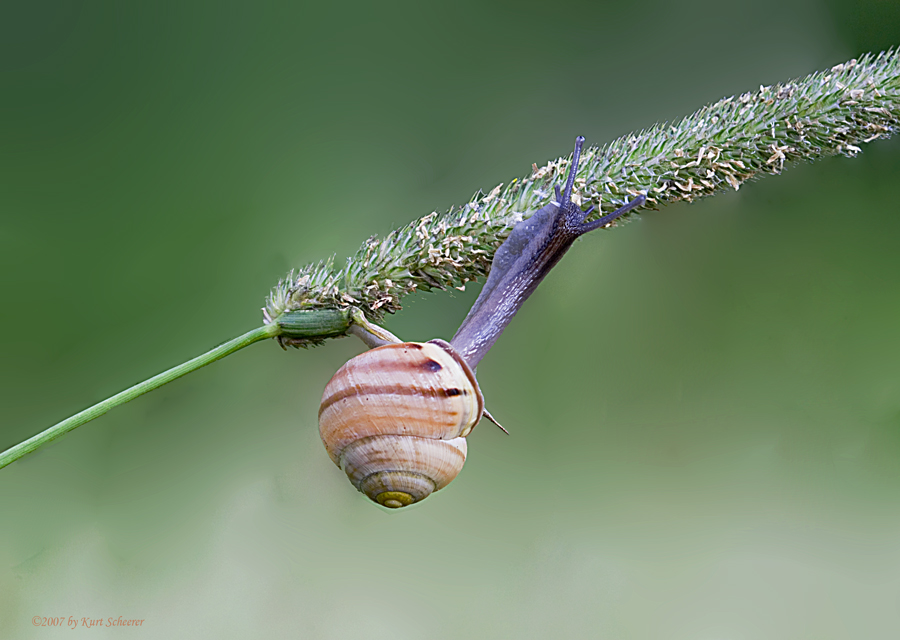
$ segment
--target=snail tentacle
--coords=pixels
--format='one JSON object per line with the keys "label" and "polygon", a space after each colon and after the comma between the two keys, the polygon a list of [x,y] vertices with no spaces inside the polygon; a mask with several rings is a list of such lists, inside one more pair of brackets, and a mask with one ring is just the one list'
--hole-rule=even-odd
{"label": "snail tentacle", "polygon": [[[643,205],[646,201],[646,195],[640,193],[640,195],[613,212],[604,216],[597,220],[589,223],[582,223],[580,227],[580,235],[599,228],[604,227],[609,224],[617,218],[635,208]],[[592,205],[588,210],[583,213],[585,218],[595,207]]]}

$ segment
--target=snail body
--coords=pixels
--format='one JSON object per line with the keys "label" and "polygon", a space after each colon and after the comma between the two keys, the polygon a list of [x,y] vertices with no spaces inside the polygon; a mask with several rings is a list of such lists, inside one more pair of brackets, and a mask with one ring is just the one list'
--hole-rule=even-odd
{"label": "snail body", "polygon": [[381,505],[396,509],[417,502],[447,485],[460,471],[467,453],[466,438],[483,415],[490,418],[473,371],[531,293],[580,235],[609,225],[617,217],[646,202],[642,194],[615,211],[592,222],[584,222],[594,207],[583,210],[570,200],[584,137],[578,137],[564,191],[555,187],[555,199],[515,226],[494,256],[489,276],[474,304],[450,343],[438,339],[425,343],[405,343],[367,321],[359,312],[350,330],[373,349],[346,362],[326,386],[319,414],[320,434],[334,463],[344,470],[356,488]]}
{"label": "snail body", "polygon": [[465,438],[479,421],[484,409],[484,400],[472,370],[448,343],[438,340],[426,343],[406,343],[388,344],[363,353],[344,364],[326,386],[319,412],[320,435],[333,462],[343,470],[356,488],[378,503],[395,508],[418,502],[448,484],[459,472],[465,460],[467,450]]}

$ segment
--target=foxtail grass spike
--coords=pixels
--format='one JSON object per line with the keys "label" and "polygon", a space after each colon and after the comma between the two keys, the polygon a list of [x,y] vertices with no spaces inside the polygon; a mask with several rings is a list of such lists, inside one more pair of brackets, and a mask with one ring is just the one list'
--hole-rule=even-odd
{"label": "foxtail grass spike", "polygon": [[[765,174],[778,174],[790,164],[836,155],[855,156],[863,144],[892,135],[900,122],[900,56],[895,49],[876,55],[869,54],[800,79],[769,86],[718,101],[677,122],[660,124],[622,137],[603,146],[584,149],[572,196],[574,201],[595,206],[594,220],[607,215],[642,193],[648,194],[645,203],[616,222],[645,209],[652,209],[681,200],[690,201],[729,189],[737,191],[744,182]],[[267,323],[286,313],[303,310],[360,308],[374,322],[400,309],[400,298],[416,291],[460,287],[486,275],[495,251],[518,221],[540,209],[552,197],[553,185],[563,180],[571,159],[563,157],[533,169],[528,176],[497,186],[485,195],[479,192],[468,203],[442,214],[433,212],[379,239],[373,236],[339,269],[328,259],[291,273],[273,288],[263,312]]]}

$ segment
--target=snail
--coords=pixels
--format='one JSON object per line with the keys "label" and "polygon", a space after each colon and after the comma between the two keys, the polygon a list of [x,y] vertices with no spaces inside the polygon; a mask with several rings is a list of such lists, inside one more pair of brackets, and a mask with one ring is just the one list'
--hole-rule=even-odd
{"label": "snail", "polygon": [[372,349],[346,362],[326,385],[319,411],[320,435],[333,462],[346,473],[353,485],[372,500],[388,508],[399,508],[418,502],[451,482],[462,468],[467,452],[466,439],[483,415],[496,423],[485,408],[474,370],[524,302],[580,235],[608,225],[621,215],[645,203],[646,195],[640,195],[615,211],[592,222],[584,222],[595,206],[584,211],[570,200],[584,139],[579,135],[563,193],[555,185],[555,199],[516,225],[495,254],[487,281],[450,343],[437,339],[424,343],[403,342],[382,328],[367,322],[361,312],[355,312],[351,331]]}

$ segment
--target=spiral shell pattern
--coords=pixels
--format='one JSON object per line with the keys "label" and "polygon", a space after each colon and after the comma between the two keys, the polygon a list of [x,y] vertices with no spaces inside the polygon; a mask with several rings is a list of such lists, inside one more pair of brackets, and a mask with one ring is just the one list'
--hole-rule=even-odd
{"label": "spiral shell pattern", "polygon": [[347,474],[354,486],[375,501],[390,507],[407,506],[446,486],[459,473],[466,456],[466,437],[481,417],[484,407],[483,398],[472,371],[465,362],[446,342],[391,344],[367,351],[345,363],[326,386],[319,412],[320,435],[331,458]]}

